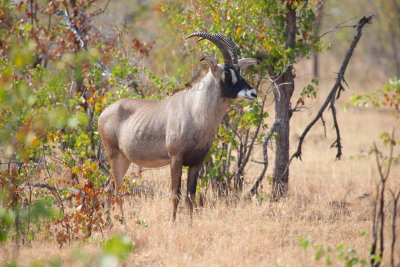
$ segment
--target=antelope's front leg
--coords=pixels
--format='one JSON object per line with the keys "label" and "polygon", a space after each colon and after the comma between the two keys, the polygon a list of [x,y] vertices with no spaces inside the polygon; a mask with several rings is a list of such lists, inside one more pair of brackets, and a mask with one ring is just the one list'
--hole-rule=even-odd
{"label": "antelope's front leg", "polygon": [[170,169],[171,167],[171,196],[173,208],[172,221],[175,221],[177,209],[181,195],[181,186],[182,166],[182,160],[174,156],[171,160]]}
{"label": "antelope's front leg", "polygon": [[202,165],[202,163],[196,166],[190,167],[189,168],[187,182],[187,192],[186,201],[187,207],[188,205],[190,219],[192,219],[193,209],[193,207],[195,203],[196,193],[197,181],[200,169],[201,169]]}

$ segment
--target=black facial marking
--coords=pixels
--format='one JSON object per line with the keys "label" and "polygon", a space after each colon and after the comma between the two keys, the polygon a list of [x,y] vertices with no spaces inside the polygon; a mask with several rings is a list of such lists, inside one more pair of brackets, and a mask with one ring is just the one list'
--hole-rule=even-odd
{"label": "black facial marking", "polygon": [[[222,90],[221,93],[222,97],[231,98],[237,98],[238,93],[242,90],[245,89],[251,89],[251,86],[241,77],[240,73],[240,69],[235,70],[232,66],[224,65],[224,80],[221,80],[221,86]],[[234,84],[233,85],[231,70],[235,73],[237,80],[238,81]]]}

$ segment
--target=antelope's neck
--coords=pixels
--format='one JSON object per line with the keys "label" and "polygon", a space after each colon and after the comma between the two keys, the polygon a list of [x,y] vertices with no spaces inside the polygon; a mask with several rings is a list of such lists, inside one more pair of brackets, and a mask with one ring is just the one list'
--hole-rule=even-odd
{"label": "antelope's neck", "polygon": [[221,90],[219,82],[215,79],[210,70],[210,72],[194,85],[193,86],[188,97],[193,98],[190,101],[192,106],[190,107],[195,127],[205,133],[202,134],[210,135],[214,136],[226,112],[228,102],[227,99],[221,96]]}

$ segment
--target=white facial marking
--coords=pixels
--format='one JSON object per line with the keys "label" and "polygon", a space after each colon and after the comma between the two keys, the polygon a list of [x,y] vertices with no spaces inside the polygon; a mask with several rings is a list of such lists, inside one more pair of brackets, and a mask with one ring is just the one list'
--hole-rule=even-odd
{"label": "white facial marking", "polygon": [[238,98],[243,98],[247,100],[253,100],[257,98],[257,93],[255,89],[244,89],[240,91],[239,90],[238,96],[237,94]]}
{"label": "white facial marking", "polygon": [[234,86],[237,82],[237,78],[235,73],[231,68],[230,70],[232,78],[232,82]]}

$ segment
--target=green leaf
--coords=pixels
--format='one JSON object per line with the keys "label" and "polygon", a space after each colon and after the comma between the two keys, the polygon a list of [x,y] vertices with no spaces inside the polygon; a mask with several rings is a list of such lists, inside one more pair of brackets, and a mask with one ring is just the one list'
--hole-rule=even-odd
{"label": "green leaf", "polygon": [[129,236],[126,236],[118,235],[105,240],[101,243],[101,244],[103,251],[106,255],[109,255],[114,256],[122,260],[124,260],[127,256],[130,253],[134,250],[134,246]]}
{"label": "green leaf", "polygon": [[327,254],[325,262],[327,263],[325,264],[329,266],[332,265],[331,255],[329,254]]}
{"label": "green leaf", "polygon": [[309,237],[303,238],[305,237],[300,237],[299,242],[299,244],[303,247],[304,251],[307,251],[309,244],[311,241],[311,237],[307,236]]}
{"label": "green leaf", "polygon": [[325,255],[326,250],[326,246],[324,245],[319,245],[321,246],[317,247],[317,251],[315,255],[315,260],[317,261],[322,257]]}

